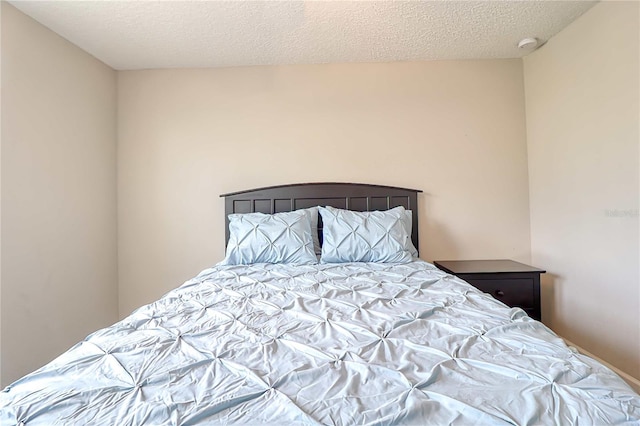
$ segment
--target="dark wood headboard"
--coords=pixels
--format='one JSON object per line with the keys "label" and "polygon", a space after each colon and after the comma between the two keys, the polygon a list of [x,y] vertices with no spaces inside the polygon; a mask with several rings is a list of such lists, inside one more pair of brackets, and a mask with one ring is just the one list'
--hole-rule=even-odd
{"label": "dark wood headboard", "polygon": [[[270,214],[289,211],[316,206],[331,206],[337,208],[360,211],[386,210],[400,205],[412,211],[413,218],[411,239],[415,247],[419,250],[418,239],[418,210],[417,195],[422,190],[367,184],[345,183],[302,183],[297,184],[274,186],[230,193],[221,195],[225,200],[225,244],[229,241],[228,215],[234,213],[247,213],[258,212]],[[322,242],[322,222],[319,216],[319,237]]]}

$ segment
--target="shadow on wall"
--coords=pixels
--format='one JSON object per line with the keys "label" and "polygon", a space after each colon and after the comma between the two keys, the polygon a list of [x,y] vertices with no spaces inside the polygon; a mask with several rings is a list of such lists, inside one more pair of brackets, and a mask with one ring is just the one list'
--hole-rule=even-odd
{"label": "shadow on wall", "polygon": [[547,273],[541,275],[541,314],[542,322],[548,327],[553,329],[554,317],[555,291],[554,293],[555,285],[562,279],[558,275],[547,272]]}
{"label": "shadow on wall", "polygon": [[457,259],[459,254],[457,247],[453,239],[447,230],[447,226],[452,224],[443,224],[432,218],[430,207],[434,196],[428,193],[424,192],[418,194],[420,206],[420,224],[421,230],[419,244],[420,258],[432,262],[436,260],[453,259]]}

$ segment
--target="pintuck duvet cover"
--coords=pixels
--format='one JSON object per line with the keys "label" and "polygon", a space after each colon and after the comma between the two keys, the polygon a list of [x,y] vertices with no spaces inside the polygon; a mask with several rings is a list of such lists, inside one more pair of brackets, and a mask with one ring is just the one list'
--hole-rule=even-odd
{"label": "pintuck duvet cover", "polygon": [[529,318],[522,310],[508,307],[428,263],[415,261],[405,264],[353,263],[298,266],[280,265],[219,266],[203,271],[200,275],[110,327],[94,333],[49,364],[19,380],[0,393],[0,424],[5,425],[105,425],[292,424],[369,425],[413,424],[417,425],[556,424],[638,424],[640,417],[640,397],[614,373],[597,362],[574,351],[542,324]]}

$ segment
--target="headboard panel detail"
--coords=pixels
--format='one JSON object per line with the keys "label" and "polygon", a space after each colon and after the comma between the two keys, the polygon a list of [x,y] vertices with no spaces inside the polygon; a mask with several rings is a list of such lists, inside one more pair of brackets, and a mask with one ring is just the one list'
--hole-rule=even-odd
{"label": "headboard panel detail", "polygon": [[[422,190],[367,184],[345,183],[303,183],[296,184],[275,186],[230,193],[221,195],[225,200],[225,244],[229,241],[228,215],[234,213],[247,213],[258,212],[270,214],[289,211],[316,206],[331,206],[337,208],[359,211],[385,210],[402,205],[413,213],[412,238],[413,245],[418,249],[418,210],[417,195]],[[322,242],[322,222],[319,216],[319,237]]]}

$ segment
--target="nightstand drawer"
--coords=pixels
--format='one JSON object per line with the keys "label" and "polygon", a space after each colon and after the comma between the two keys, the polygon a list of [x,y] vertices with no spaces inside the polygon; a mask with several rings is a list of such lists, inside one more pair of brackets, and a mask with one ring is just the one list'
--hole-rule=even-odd
{"label": "nightstand drawer", "polygon": [[527,278],[517,278],[496,280],[490,279],[468,279],[462,278],[483,292],[490,294],[495,298],[510,306],[516,306],[528,310],[535,308],[535,289],[533,279]]}

